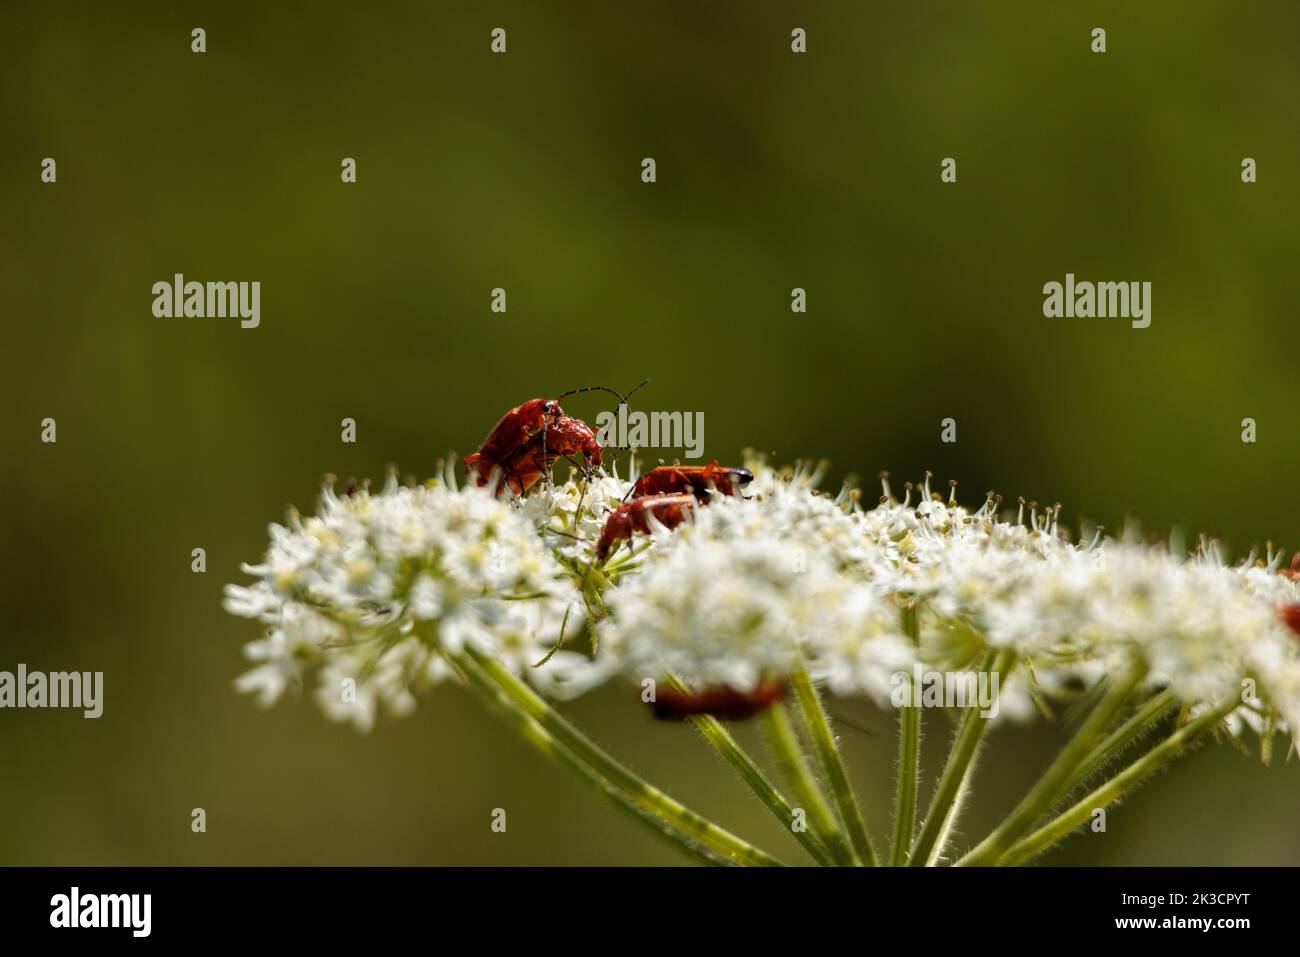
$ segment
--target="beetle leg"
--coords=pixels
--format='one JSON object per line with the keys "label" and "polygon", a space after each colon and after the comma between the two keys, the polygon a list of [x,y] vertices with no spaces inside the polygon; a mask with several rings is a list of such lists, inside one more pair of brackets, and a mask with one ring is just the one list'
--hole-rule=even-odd
{"label": "beetle leg", "polygon": [[[586,594],[586,586],[597,561],[594,557],[589,563],[579,585],[579,592],[578,599],[583,602],[592,632],[593,652],[595,647],[595,641],[594,622],[591,608],[587,601]],[[533,668],[539,668],[546,664],[561,648],[565,642],[565,631],[572,607],[572,602],[566,606],[566,610],[562,620],[559,637],[555,643],[541,659],[533,664]]]}
{"label": "beetle leg", "polygon": [[594,476],[595,470],[589,466],[585,466],[580,465],[573,460],[570,455],[563,456],[570,464],[582,477],[582,483],[579,500],[575,514],[575,521],[580,520],[582,509],[585,503],[585,499],[590,483]]}
{"label": "beetle leg", "polygon": [[541,443],[542,463],[544,466],[543,475],[543,479],[545,486],[548,491],[553,487],[552,474],[551,475],[552,462],[547,455],[548,451],[547,440],[549,421],[547,415],[543,411],[543,425],[541,433]]}
{"label": "beetle leg", "polygon": [[543,657],[532,665],[533,668],[539,668],[546,664],[557,651],[559,651],[565,642],[565,632],[572,605],[570,604],[566,606],[566,610],[562,619],[561,627],[558,639]]}

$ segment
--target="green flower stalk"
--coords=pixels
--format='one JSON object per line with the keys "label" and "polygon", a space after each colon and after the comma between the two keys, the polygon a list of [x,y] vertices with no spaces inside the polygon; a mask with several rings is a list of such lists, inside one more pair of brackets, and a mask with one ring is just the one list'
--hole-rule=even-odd
{"label": "green flower stalk", "polygon": [[[919,788],[921,736],[922,732],[921,709],[916,698],[922,690],[912,686],[910,676],[905,678],[908,701],[899,708],[899,740],[894,817],[894,831],[890,853],[890,863],[894,866],[906,866],[911,851],[916,821],[917,797]],[[920,643],[919,609],[913,602],[904,608],[903,615],[903,630],[917,647]]]}
{"label": "green flower stalk", "polygon": [[830,851],[835,865],[850,867],[855,859],[842,831],[817,783],[784,703],[777,702],[764,712],[762,717],[764,734],[769,752],[780,768],[799,804],[806,812],[811,830]]}

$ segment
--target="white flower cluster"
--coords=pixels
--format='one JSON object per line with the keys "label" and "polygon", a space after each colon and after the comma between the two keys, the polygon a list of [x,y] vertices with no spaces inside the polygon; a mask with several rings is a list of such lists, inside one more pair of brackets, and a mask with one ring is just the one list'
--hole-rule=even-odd
{"label": "white flower cluster", "polygon": [[[318,516],[271,529],[271,550],[264,563],[245,569],[260,580],[250,588],[229,586],[227,609],[266,621],[268,634],[247,649],[259,665],[239,682],[267,703],[319,665],[321,703],[331,715],[368,727],[378,701],[399,712],[412,706],[412,692],[449,674],[443,655],[472,642],[551,695],[575,695],[622,673],[638,680],[675,673],[690,683],[751,690],[764,681],[782,678],[801,662],[835,693],[888,701],[895,676],[913,667],[970,670],[992,649],[1012,649],[1022,664],[1002,690],[1008,714],[1024,714],[1062,688],[1086,689],[1135,660],[1146,664],[1150,686],[1167,687],[1186,706],[1203,706],[1248,689],[1244,721],[1300,729],[1300,642],[1282,621],[1280,610],[1300,602],[1300,585],[1277,569],[1281,555],[1229,568],[1207,544],[1191,558],[1135,543],[1100,539],[1074,545],[1057,528],[1059,507],[1002,520],[993,497],[973,511],[920,487],[864,510],[854,494],[819,495],[814,471],[777,472],[756,462],[744,497],[716,496],[680,527],[636,536],[603,566],[593,564],[592,545],[632,485],[612,475],[537,489],[520,502],[472,488],[457,490],[450,478],[417,489],[390,484],[377,496],[361,490],[340,498],[327,488]],[[561,651],[536,668],[561,633],[588,645],[587,611],[597,626],[593,653]],[[904,633],[904,609],[918,609],[920,641]],[[352,699],[339,695],[349,678],[358,688]]]}
{"label": "white flower cluster", "polygon": [[600,537],[606,516],[620,505],[630,492],[636,477],[635,473],[626,481],[613,474],[600,472],[590,480],[580,484],[572,479],[564,484],[536,486],[519,504],[524,517],[540,530],[546,539],[545,545],[554,550],[563,561],[588,563],[591,559],[592,544]]}
{"label": "white flower cluster", "polygon": [[838,694],[864,693],[887,703],[892,674],[910,669],[914,656],[902,632],[899,606],[875,591],[860,560],[872,548],[862,535],[861,518],[804,489],[783,488],[753,499],[719,497],[698,512],[694,521],[674,531],[657,533],[640,569],[606,593],[609,616],[602,623],[599,656],[617,657],[624,668],[640,677],[658,677],[671,670],[693,685],[726,685],[743,692],[755,689],[763,679],[789,674],[802,660]]}
{"label": "white flower cluster", "polygon": [[[1015,649],[1044,690],[1073,683],[1085,686],[1136,659],[1149,667],[1148,684],[1169,688],[1181,702],[1198,706],[1250,691],[1252,681],[1262,686],[1271,706],[1292,729],[1300,728],[1300,644],[1282,621],[1280,610],[1300,600],[1300,587],[1278,571],[1281,555],[1235,567],[1225,565],[1212,545],[1205,543],[1194,557],[1177,556],[1162,548],[1097,538],[1085,545],[1070,544],[1057,530],[1058,507],[1041,515],[1034,508],[1014,522],[997,520],[993,498],[973,514],[954,502],[943,503],[924,489],[920,504],[886,502],[866,514],[872,537],[888,555],[870,574],[890,591],[921,599],[929,620],[931,637],[978,635],[989,646]],[[923,647],[923,657],[943,660],[942,650]]]}
{"label": "white flower cluster", "polygon": [[242,569],[258,579],[251,587],[227,585],[225,607],[231,613],[265,622],[267,634],[244,649],[257,666],[239,679],[236,686],[269,706],[289,687],[300,685],[309,670],[319,669],[318,701],[329,716],[368,729],[380,702],[398,714],[414,706],[413,692],[448,677],[450,669],[440,652],[457,652],[468,645],[497,656],[516,673],[526,674],[544,689],[562,679],[568,664],[586,661],[582,655],[564,651],[552,659],[550,671],[530,668],[555,642],[567,609],[570,629],[581,632],[582,618],[576,590],[532,524],[515,509],[486,490],[435,481],[420,487],[403,487],[392,474],[379,495],[361,487],[341,496],[326,484],[318,513],[304,520],[292,512],[287,525],[270,526],[271,546],[263,562]]}

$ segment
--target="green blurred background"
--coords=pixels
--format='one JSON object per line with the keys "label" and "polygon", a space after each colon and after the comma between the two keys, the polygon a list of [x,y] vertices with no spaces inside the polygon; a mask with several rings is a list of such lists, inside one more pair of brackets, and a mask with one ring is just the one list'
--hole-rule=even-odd
{"label": "green blurred background", "polygon": [[[1237,555],[1258,540],[1300,547],[1296,500],[1297,213],[1300,208],[1300,7],[1293,3],[1023,3],[278,3],[6,4],[0,15],[0,274],[4,314],[0,417],[7,502],[0,551],[0,668],[104,670],[105,716],[94,722],[64,711],[0,711],[0,864],[676,863],[678,858],[533,752],[457,687],[448,687],[365,738],[325,721],[306,697],[262,713],[231,689],[256,626],[223,613],[219,596],[290,502],[310,507],[321,475],[380,476],[390,461],[424,478],[448,450],[471,451],[507,406],[594,382],[625,388],[649,376],[641,408],[705,411],[707,456],[733,462],[750,445],[783,460],[826,455],[836,473],[953,476],[972,502],[986,489],[1066,504],[1066,517],[1217,533]],[[1300,864],[1297,763],[1270,769],[1226,746],[1201,751],[1112,813],[1108,833],[1075,836],[1049,863]],[[626,688],[610,686],[565,709],[600,741],[672,792],[793,859],[798,849],[688,728],[653,724]],[[1060,741],[1060,729],[1042,724],[996,732],[962,830],[978,839],[1017,798]],[[1043,318],[1041,286],[1070,270],[1081,279],[1152,281],[1153,324]],[[153,318],[151,284],[179,272],[198,280],[261,280],[262,327],[243,331],[234,320]],[[845,731],[844,743],[878,833],[886,830],[894,745],[891,715],[840,702],[872,734]],[[933,770],[949,736],[934,720],[926,744]],[[568,408],[590,420],[604,403],[583,395]],[[508,54],[489,53],[489,30],[507,28]],[[958,444],[939,443],[940,419],[957,418]],[[791,315],[792,287],[808,289],[808,315]],[[1240,183],[1242,157],[1257,158],[1259,183]],[[1108,53],[1089,52],[1092,27],[1108,29]],[[808,54],[789,52],[794,26],[808,29]],[[508,314],[488,311],[495,286],[508,289]],[[58,160],[58,184],[39,182],[43,157]],[[357,158],[358,183],[340,183],[342,157]],[[342,417],[358,420],[359,442],[340,443]],[[489,831],[491,808],[507,808],[508,833]],[[58,419],[57,445],[39,443],[45,416]],[[958,183],[940,184],[944,156],[958,159]],[[190,833],[192,807],[207,809],[208,833]],[[207,549],[208,573],[190,573],[190,550]],[[658,183],[639,181],[644,156],[658,160]],[[207,29],[207,54],[189,52],[194,26]],[[1245,416],[1258,420],[1258,444],[1240,442]]]}

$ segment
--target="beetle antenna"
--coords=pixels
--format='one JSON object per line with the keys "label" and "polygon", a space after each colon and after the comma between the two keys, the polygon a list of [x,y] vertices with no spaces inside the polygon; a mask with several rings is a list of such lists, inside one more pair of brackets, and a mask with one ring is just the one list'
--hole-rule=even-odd
{"label": "beetle antenna", "polygon": [[[602,391],[610,393],[619,399],[619,406],[628,405],[628,399],[634,394],[653,380],[647,378],[625,394],[622,394],[611,388],[603,386],[591,386],[573,390],[562,394],[556,401],[558,402],[570,395],[593,391]],[[611,451],[635,451],[629,446],[602,446]],[[629,459],[629,471],[632,463]]]}
{"label": "beetle antenna", "polygon": [[593,391],[601,391],[606,392],[622,400],[623,398],[622,394],[611,388],[598,385],[579,388],[567,391],[558,396],[555,401],[558,402],[570,396]]}
{"label": "beetle antenna", "polygon": [[[594,385],[567,391],[561,394],[554,400],[557,404],[569,396],[594,391],[603,391],[609,393],[622,401],[624,397],[614,389],[604,386]],[[546,443],[549,421],[544,416],[542,434],[542,451],[544,462],[548,451]],[[552,480],[549,464],[546,471],[548,488],[552,485]]]}
{"label": "beetle antenna", "polygon": [[[650,383],[651,379],[647,378],[627,393],[621,397],[620,406],[627,405],[630,397],[646,385]],[[632,471],[632,459],[635,453],[635,449],[631,447],[619,447],[618,450],[629,451],[629,476]]]}
{"label": "beetle antenna", "polygon": [[572,395],[594,391],[601,391],[609,393],[619,399],[621,404],[626,404],[628,399],[633,394],[649,383],[652,379],[648,378],[625,394],[620,393],[612,388],[601,385],[596,385],[584,387],[567,391],[558,396],[556,400],[558,402]]}
{"label": "beetle antenna", "polygon": [[[607,392],[617,398],[620,406],[626,405],[630,396],[637,392],[652,380],[648,377],[627,393],[623,394],[609,387],[601,385],[594,385],[575,389],[567,391],[558,396],[556,400],[557,403],[572,395],[595,391]],[[612,451],[632,451],[628,447],[616,446],[604,446]],[[543,424],[543,450],[545,454],[546,422]]]}
{"label": "beetle antenna", "polygon": [[634,394],[652,381],[649,377],[639,384],[622,397],[622,403],[626,404],[628,399]]}

